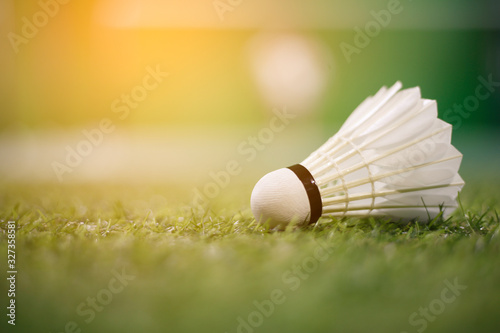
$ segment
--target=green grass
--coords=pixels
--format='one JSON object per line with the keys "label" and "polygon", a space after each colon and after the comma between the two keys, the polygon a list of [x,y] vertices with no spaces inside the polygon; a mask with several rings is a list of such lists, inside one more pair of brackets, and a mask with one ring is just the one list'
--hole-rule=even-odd
{"label": "green grass", "polygon": [[[500,327],[500,258],[499,183],[477,183],[465,186],[461,199],[462,207],[448,220],[437,219],[428,225],[410,224],[404,225],[381,219],[321,220],[321,224],[303,229],[272,232],[254,223],[248,204],[249,186],[223,194],[214,200],[209,210],[191,206],[189,192],[178,186],[148,186],[3,185],[0,194],[0,258],[4,277],[7,248],[6,220],[17,221],[16,255],[17,267],[16,328],[6,325],[6,280],[2,277],[2,331],[35,332],[64,332],[66,324],[69,331],[98,332],[418,332],[496,332]],[[109,284],[122,269],[134,278],[127,281],[120,292],[110,293]],[[95,311],[93,319],[89,311],[81,315],[76,310],[90,310],[84,303],[99,294],[108,303]],[[270,316],[258,315],[255,303],[270,305],[270,299],[278,300]],[[454,295],[444,289],[456,280],[467,288]],[[430,306],[439,314],[426,318],[417,312]],[[238,317],[248,321],[248,315],[258,327],[239,327]],[[443,291],[450,303],[440,301]],[[415,312],[413,325],[408,319]]]}

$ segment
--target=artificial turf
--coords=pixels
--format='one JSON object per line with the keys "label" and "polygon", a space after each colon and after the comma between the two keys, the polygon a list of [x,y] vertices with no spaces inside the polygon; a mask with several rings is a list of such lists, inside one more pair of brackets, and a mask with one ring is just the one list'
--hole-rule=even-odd
{"label": "artificial turf", "polygon": [[[249,209],[248,196],[251,186],[243,186],[243,190],[223,193],[206,207],[193,206],[188,192],[178,186],[50,185],[3,184],[0,193],[0,256],[2,264],[2,332],[353,332],[497,332],[500,327],[500,257],[499,182],[476,182],[467,184],[460,198],[461,206],[448,220],[438,219],[426,224],[413,223],[403,224],[385,219],[322,219],[319,224],[305,228],[274,232],[256,224]],[[16,327],[7,323],[7,220],[16,222]]]}

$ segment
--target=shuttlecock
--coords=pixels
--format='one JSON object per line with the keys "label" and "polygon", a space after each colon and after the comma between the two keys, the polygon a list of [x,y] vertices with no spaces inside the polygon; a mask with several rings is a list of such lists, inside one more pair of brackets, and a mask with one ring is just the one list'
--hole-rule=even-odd
{"label": "shuttlecock", "polygon": [[337,133],[302,162],[293,166],[276,170],[267,174],[256,183],[251,196],[251,209],[257,221],[261,223],[267,222],[272,227],[282,227],[292,223],[303,224],[314,223],[322,216],[386,216],[401,220],[417,220],[425,222],[436,217],[441,211],[445,218],[457,208],[456,197],[465,183],[457,173],[463,156],[451,143],[451,125],[437,118],[437,105],[435,100],[422,99],[418,87],[400,91],[402,84],[398,82],[390,88],[382,87],[375,96],[369,97],[356,108]]}

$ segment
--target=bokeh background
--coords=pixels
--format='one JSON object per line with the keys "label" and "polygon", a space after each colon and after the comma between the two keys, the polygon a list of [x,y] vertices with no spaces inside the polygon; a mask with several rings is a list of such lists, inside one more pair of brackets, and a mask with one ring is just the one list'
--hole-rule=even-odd
{"label": "bokeh background", "polygon": [[[0,236],[10,219],[17,222],[17,332],[80,332],[65,325],[74,319],[83,332],[200,332],[239,332],[237,318],[254,312],[254,300],[266,300],[271,290],[283,287],[282,274],[318,249],[318,239],[336,246],[334,252],[284,305],[255,332],[367,332],[416,332],[408,316],[442,296],[445,281],[458,281],[469,286],[457,302],[450,304],[426,332],[498,332],[500,257],[498,218],[500,149],[500,1],[476,0],[306,0],[182,0],[0,0],[0,208]],[[440,117],[454,125],[452,142],[465,155],[460,172],[464,179],[463,207],[447,222],[401,226],[385,221],[356,219],[325,222],[307,230],[273,233],[255,225],[248,205],[254,183],[266,172],[299,162],[336,132],[357,105],[384,85],[389,86],[400,80],[406,88],[420,85],[423,97],[437,100]],[[79,305],[108,286],[114,270],[126,267],[138,278],[89,324],[77,310]],[[59,177],[53,166],[67,164],[68,151],[85,149],[85,155]],[[272,132],[277,110],[294,117],[286,125]],[[111,128],[92,145],[84,133],[96,133],[104,120]],[[141,87],[153,70],[161,82],[151,91]],[[127,108],[122,98],[147,91]],[[239,168],[228,180],[221,173],[236,162]],[[3,279],[1,302],[7,302],[7,279]],[[0,253],[6,259],[7,243],[0,238]],[[490,92],[480,84],[482,79],[494,81]],[[202,210],[209,188],[214,197]],[[356,50],[347,58],[344,51],[348,45]],[[371,38],[359,36],[370,28]],[[385,20],[382,28],[374,17]]]}
{"label": "bokeh background", "polygon": [[[400,12],[391,15],[388,23],[371,37],[368,45],[360,48],[347,59],[342,50],[342,42],[355,46],[356,31],[375,21],[373,12],[387,11],[390,1],[297,1],[221,1],[99,0],[59,2],[0,0],[0,152],[2,159],[0,175],[5,181],[58,182],[53,163],[64,162],[68,147],[76,148],[85,138],[81,131],[96,129],[103,118],[110,118],[115,128],[70,172],[64,173],[62,182],[174,182],[200,186],[210,180],[209,173],[224,169],[229,160],[239,160],[243,170],[230,183],[254,182],[263,172],[300,161],[336,131],[354,108],[366,97],[373,94],[382,86],[401,80],[405,87],[420,86],[424,97],[438,101],[440,117],[454,124],[453,142],[464,154],[462,173],[467,181],[477,176],[496,176],[499,164],[500,93],[494,91],[465,117],[451,111],[454,104],[463,105],[467,96],[474,96],[479,76],[500,82],[500,5],[498,1],[443,0],[438,2],[401,0],[397,7]],[[149,68],[158,68],[170,74],[122,119],[112,109],[113,102],[141,83]],[[238,152],[239,146],[268,126],[275,108],[285,108],[296,117],[251,159]],[[13,34],[23,37],[23,30],[34,35],[13,46]],[[34,32],[26,27],[26,20],[39,25]]]}

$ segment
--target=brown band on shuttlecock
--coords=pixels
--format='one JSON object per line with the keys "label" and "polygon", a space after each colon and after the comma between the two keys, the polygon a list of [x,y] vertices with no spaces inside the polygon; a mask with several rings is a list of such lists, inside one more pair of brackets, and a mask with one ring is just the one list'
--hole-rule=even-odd
{"label": "brown band on shuttlecock", "polygon": [[293,171],[302,183],[306,191],[309,200],[311,213],[309,222],[310,224],[314,223],[321,217],[322,213],[322,202],[320,192],[318,187],[314,178],[307,168],[300,164],[296,164],[287,168]]}

